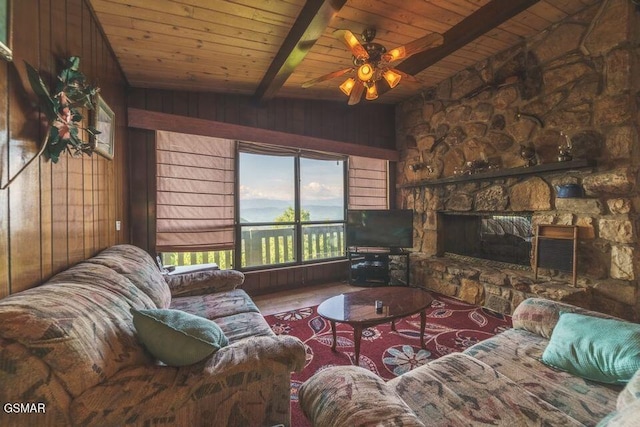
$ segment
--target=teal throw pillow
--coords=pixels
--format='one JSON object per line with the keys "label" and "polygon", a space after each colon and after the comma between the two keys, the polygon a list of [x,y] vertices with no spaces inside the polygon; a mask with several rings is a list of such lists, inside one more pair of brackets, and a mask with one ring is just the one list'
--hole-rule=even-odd
{"label": "teal throw pillow", "polygon": [[170,366],[184,366],[199,362],[228,344],[228,340],[218,325],[213,321],[178,310],[165,309],[131,310],[134,325],[140,340],[151,354],[159,360]]}
{"label": "teal throw pillow", "polygon": [[561,312],[560,318],[552,333],[549,343],[542,356],[542,361],[550,366],[586,379],[604,383],[617,384],[626,384],[640,367],[640,325],[633,323],[611,319],[607,319],[573,313],[567,313]]}

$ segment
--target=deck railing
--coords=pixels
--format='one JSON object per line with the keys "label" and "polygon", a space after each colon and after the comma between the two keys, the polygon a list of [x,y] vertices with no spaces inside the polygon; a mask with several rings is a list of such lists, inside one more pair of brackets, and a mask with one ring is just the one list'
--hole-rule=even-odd
{"label": "deck railing", "polygon": [[[265,265],[274,265],[294,262],[296,257],[296,245],[293,228],[285,226],[281,228],[259,228],[243,230],[241,234],[241,267],[253,267]],[[317,260],[341,257],[345,255],[344,227],[340,225],[307,225],[302,228],[302,253],[303,261]],[[234,268],[233,250],[225,250],[221,251],[195,252],[181,252],[163,253],[163,264],[168,265],[189,265],[205,263],[216,263],[223,269]]]}

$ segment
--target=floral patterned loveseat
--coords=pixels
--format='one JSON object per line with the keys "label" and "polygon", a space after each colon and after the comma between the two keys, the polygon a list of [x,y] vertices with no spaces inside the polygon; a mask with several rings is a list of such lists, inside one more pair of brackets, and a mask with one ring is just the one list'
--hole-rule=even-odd
{"label": "floral patterned loveseat", "polygon": [[[17,293],[0,300],[0,419],[1,426],[127,426],[131,425],[212,426],[250,426],[290,424],[290,372],[303,369],[305,356],[304,345],[294,337],[276,337],[246,292],[235,288],[245,280],[241,272],[226,270],[211,270],[172,276],[163,276],[151,257],[142,249],[129,245],[117,245],[55,276],[41,286]],[[172,308],[182,310],[214,321],[228,338],[229,344],[201,362],[181,367],[166,366],[153,358],[138,339],[130,311],[136,309]]]}
{"label": "floral patterned loveseat", "polygon": [[314,426],[330,427],[383,426],[506,426],[510,427],[531,426],[640,426],[640,369],[625,386],[606,384],[588,380],[547,366],[540,361],[562,313],[573,313],[607,319],[609,316],[565,304],[542,299],[532,298],[521,303],[513,313],[513,328],[472,346],[461,353],[452,353],[416,368],[387,382],[364,368],[353,366],[330,367],[318,372],[300,387],[299,396],[301,407]]}

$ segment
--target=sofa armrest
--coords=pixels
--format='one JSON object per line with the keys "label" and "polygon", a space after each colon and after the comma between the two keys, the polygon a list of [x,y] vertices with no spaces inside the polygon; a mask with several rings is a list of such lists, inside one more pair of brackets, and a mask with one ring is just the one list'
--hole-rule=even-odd
{"label": "sofa armrest", "polygon": [[[280,365],[286,367],[287,372],[299,372],[304,368],[306,360],[306,351],[303,342],[296,337],[288,336],[258,336],[241,340],[221,349],[211,358],[207,362],[201,369],[213,374],[217,372],[227,372],[231,370],[240,370],[244,371],[259,370],[268,366]],[[200,365],[191,365],[198,370]]]}
{"label": "sofa armrest", "polygon": [[407,426],[424,426],[407,404],[399,397],[393,388],[387,386],[384,380],[366,369],[354,366],[338,366],[325,369],[315,374],[303,384],[299,390],[299,402],[305,414],[314,426]]}
{"label": "sofa armrest", "polygon": [[[278,417],[264,413],[278,409],[278,413],[283,413],[283,404],[289,405],[290,371],[299,371],[305,366],[305,346],[297,337],[255,337],[237,342],[221,349],[211,357],[193,365],[178,367],[159,365],[135,366],[120,372],[110,379],[87,390],[71,404],[71,415],[74,425],[123,425],[127,424],[144,425],[149,421],[175,417],[176,425],[191,425],[195,420],[209,417],[207,425],[238,425],[227,418],[238,408],[245,408],[247,419],[261,420]],[[216,409],[215,423],[211,419],[210,408]],[[277,405],[278,398],[285,403]]]}
{"label": "sofa armrest", "polygon": [[244,281],[244,273],[234,270],[225,270],[212,269],[207,270],[171,275],[163,275],[170,289],[172,297],[200,295],[232,290],[241,285]]}
{"label": "sofa armrest", "polygon": [[523,329],[549,339],[560,316],[560,312],[567,312],[593,316],[603,318],[615,319],[615,317],[589,310],[569,304],[546,299],[536,298],[528,298],[517,306],[512,315],[513,329]]}

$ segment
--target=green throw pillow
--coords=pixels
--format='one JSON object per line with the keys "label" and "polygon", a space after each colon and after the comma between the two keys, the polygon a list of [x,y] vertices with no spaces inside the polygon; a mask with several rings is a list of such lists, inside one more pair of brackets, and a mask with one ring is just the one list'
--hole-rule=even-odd
{"label": "green throw pillow", "polygon": [[545,364],[581,377],[598,382],[614,384],[626,384],[640,367],[640,325],[633,323],[578,314],[561,312],[560,318],[552,333],[549,343],[542,356],[542,360]]}
{"label": "green throw pillow", "polygon": [[159,360],[170,366],[184,366],[199,362],[224,346],[228,345],[228,340],[218,325],[213,321],[178,310],[165,309],[131,310],[134,325],[140,340],[151,354]]}

